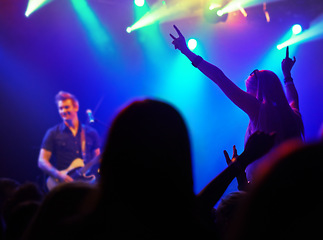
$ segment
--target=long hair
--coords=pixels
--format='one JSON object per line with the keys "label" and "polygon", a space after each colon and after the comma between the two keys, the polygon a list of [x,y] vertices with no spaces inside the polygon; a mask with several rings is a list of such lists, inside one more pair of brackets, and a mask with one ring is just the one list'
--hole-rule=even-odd
{"label": "long hair", "polygon": [[253,76],[248,78],[246,82],[247,89],[250,88],[256,90],[256,98],[260,101],[264,103],[268,103],[275,107],[278,110],[281,121],[282,126],[287,132],[287,137],[304,137],[304,129],[303,122],[297,118],[292,108],[290,107],[280,80],[277,75],[273,72],[268,70],[263,70],[259,71],[255,71]]}
{"label": "long hair", "polygon": [[[156,100],[146,99],[132,102],[119,113],[114,120],[109,131],[103,155],[101,170],[102,180],[102,184],[109,184],[113,182],[116,184],[121,184],[133,175],[134,179],[131,182],[142,181],[146,187],[155,179],[157,183],[162,176],[165,185],[171,181],[172,185],[183,184],[191,188],[193,184],[192,176],[191,157],[190,143],[188,133],[185,122],[177,110],[168,104]],[[132,184],[125,182],[123,187],[128,187]],[[143,187],[143,185],[135,187],[135,191]],[[152,178],[147,182],[148,176]]]}
{"label": "long hair", "polygon": [[[152,228],[160,227],[166,224],[169,228],[180,228],[179,223],[187,216],[185,221],[189,221],[193,213],[191,212],[195,203],[195,195],[193,189],[193,182],[191,160],[191,154],[189,137],[185,122],[177,110],[169,104],[156,100],[146,99],[139,101],[134,101],[123,109],[115,118],[110,128],[102,158],[101,171],[101,186],[104,202],[108,208],[109,214],[113,215],[117,208],[126,209],[136,216],[138,222],[144,222]],[[110,209],[111,204],[115,209]]]}

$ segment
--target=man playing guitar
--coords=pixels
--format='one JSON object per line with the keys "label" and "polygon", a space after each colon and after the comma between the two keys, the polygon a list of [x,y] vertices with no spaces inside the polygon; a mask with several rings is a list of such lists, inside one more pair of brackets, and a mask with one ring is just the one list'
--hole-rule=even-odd
{"label": "man playing guitar", "polygon": [[[75,159],[84,159],[84,163],[89,159],[93,159],[90,165],[94,165],[100,161],[99,157],[100,153],[100,143],[99,136],[96,130],[89,126],[81,125],[78,118],[79,103],[75,96],[67,92],[60,91],[55,98],[59,114],[64,121],[47,130],[46,134],[43,139],[38,160],[38,167],[44,172],[57,182],[71,182],[75,180],[65,172],[62,170],[69,168]],[[53,160],[57,160],[54,164]]]}

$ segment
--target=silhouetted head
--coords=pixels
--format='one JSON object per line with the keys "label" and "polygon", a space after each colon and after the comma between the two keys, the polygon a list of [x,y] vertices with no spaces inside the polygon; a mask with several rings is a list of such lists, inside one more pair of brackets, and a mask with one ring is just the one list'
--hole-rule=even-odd
{"label": "silhouetted head", "polygon": [[265,112],[263,111],[258,119],[265,118],[266,120],[264,123],[271,127],[275,126],[276,129],[272,129],[271,131],[277,131],[277,143],[281,143],[281,142],[291,138],[304,138],[304,128],[299,111],[296,109],[292,109],[288,102],[283,88],[280,80],[274,72],[266,70],[262,70],[260,71],[256,70],[251,73],[249,77],[246,81],[247,92],[252,95],[256,97],[259,101],[267,105],[267,110],[270,109],[271,113]]}
{"label": "silhouetted head", "polygon": [[282,85],[279,78],[274,72],[267,70],[254,70],[250,75],[246,81],[247,92],[251,94],[261,101],[266,101],[274,103],[274,105],[288,104]]}
{"label": "silhouetted head", "polygon": [[[121,227],[124,234],[137,235],[128,229],[136,226],[133,231],[141,232],[144,228],[152,234],[162,238],[171,233],[176,236],[187,233],[187,228],[193,220],[195,197],[193,190],[190,143],[187,129],[183,119],[177,110],[169,104],[156,100],[146,99],[132,102],[122,110],[115,118],[109,131],[102,158],[101,171],[101,187],[103,195],[100,202],[108,212],[113,231]],[[136,225],[125,223],[124,217],[135,219]]]}
{"label": "silhouetted head", "polygon": [[193,187],[190,143],[187,129],[184,120],[176,109],[168,104],[157,100],[146,99],[132,102],[118,113],[111,126],[103,155],[101,170],[102,180],[103,186],[118,195],[127,195],[131,192],[140,193],[149,197],[155,195],[163,195],[165,191],[183,193],[192,192]]}

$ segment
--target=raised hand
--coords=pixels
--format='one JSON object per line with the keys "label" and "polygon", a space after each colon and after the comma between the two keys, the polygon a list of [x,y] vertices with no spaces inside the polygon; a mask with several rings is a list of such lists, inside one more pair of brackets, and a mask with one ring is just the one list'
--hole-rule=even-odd
{"label": "raised hand", "polygon": [[223,151],[226,159],[226,163],[229,165],[236,160],[238,156],[236,147],[234,144],[233,149],[233,153],[232,158],[230,158],[228,152],[225,150]]}
{"label": "raised hand", "polygon": [[286,51],[286,55],[285,60],[284,58],[281,64],[283,73],[285,78],[290,78],[291,76],[291,70],[293,67],[296,61],[296,59],[294,55],[293,60],[290,58],[289,57],[289,48],[287,45]]}
{"label": "raised hand", "polygon": [[171,36],[173,40],[172,43],[175,47],[175,49],[178,49],[183,53],[188,50],[189,50],[187,46],[185,38],[180,31],[174,24],[173,26],[175,29],[178,35],[177,39],[176,37],[174,37],[171,33],[170,36]]}

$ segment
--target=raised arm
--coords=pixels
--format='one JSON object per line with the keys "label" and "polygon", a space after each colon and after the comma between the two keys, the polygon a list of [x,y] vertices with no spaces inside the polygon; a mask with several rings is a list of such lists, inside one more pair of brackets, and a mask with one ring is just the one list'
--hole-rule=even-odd
{"label": "raised arm", "polygon": [[253,96],[249,94],[241,89],[230,80],[219,68],[212,64],[204,60],[199,56],[194,53],[188,48],[184,37],[178,28],[174,24],[174,27],[178,35],[177,38],[170,34],[172,38],[175,49],[179,49],[192,63],[193,66],[197,68],[206,76],[219,86],[226,96],[237,106],[245,112],[251,117],[259,108],[260,104],[258,100]]}
{"label": "raised arm", "polygon": [[197,195],[198,203],[202,212],[207,213],[212,210],[214,206],[219,200],[227,188],[234,178],[238,176],[243,172],[249,164],[258,159],[264,155],[273,147],[275,138],[275,134],[266,134],[262,132],[256,132],[252,135],[251,135],[247,142],[244,150],[242,154],[238,156],[236,160],[231,163],[219,174]]}
{"label": "raised arm", "polygon": [[[241,171],[236,177],[238,185],[238,190],[242,191],[246,191],[248,187],[248,182],[245,171]],[[228,165],[232,164],[239,156],[237,153],[237,150],[235,144],[233,147],[233,153],[232,158],[230,158],[228,153],[225,149],[224,152],[225,158]]]}
{"label": "raised arm", "polygon": [[293,67],[296,61],[296,59],[294,55],[293,60],[290,58],[289,57],[289,48],[287,45],[286,52],[286,58],[284,59],[283,60],[281,64],[284,77],[284,81],[286,92],[286,96],[289,103],[291,107],[298,110],[299,112],[299,100],[297,91],[292,79],[291,74],[291,70]]}

